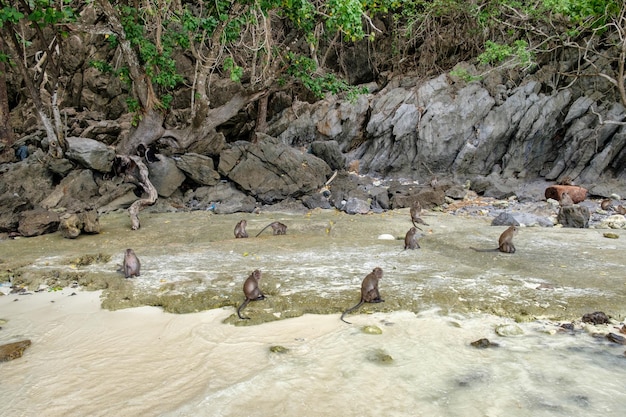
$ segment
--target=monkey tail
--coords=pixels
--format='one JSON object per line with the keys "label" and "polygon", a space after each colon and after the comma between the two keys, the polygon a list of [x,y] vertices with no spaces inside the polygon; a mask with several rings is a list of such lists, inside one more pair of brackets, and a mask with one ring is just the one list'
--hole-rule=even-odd
{"label": "monkey tail", "polygon": [[247,297],[246,299],[238,309],[237,312],[239,318],[242,319],[249,319],[249,317],[245,317],[241,316],[241,312],[249,302],[250,301]]}
{"label": "monkey tail", "polygon": [[421,231],[423,231],[423,229],[422,229],[416,224],[415,220],[412,219],[412,223],[414,226],[415,227]]}
{"label": "monkey tail", "polygon": [[348,309],[349,310],[344,311],[341,317],[341,320],[346,323],[348,324],[352,324],[353,323],[347,322],[348,321],[344,320],[344,316],[349,313],[355,310],[361,306],[364,302],[364,301],[362,298],[361,300],[358,304],[353,307]]}
{"label": "monkey tail", "polygon": [[469,248],[475,250],[473,251],[482,252],[489,252],[498,251],[499,249],[500,248],[488,249],[480,249],[472,247]]}
{"label": "monkey tail", "polygon": [[262,229],[255,237],[257,237],[266,229],[271,226],[271,223],[269,224]]}

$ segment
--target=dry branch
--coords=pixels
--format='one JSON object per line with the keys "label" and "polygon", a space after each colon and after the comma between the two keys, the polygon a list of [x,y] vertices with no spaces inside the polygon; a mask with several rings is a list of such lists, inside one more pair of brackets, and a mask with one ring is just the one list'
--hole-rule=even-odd
{"label": "dry branch", "polygon": [[129,167],[135,165],[137,169],[126,173],[128,179],[129,176],[131,181],[141,186],[147,194],[147,197],[136,200],[128,209],[131,221],[131,229],[136,230],[140,228],[140,222],[138,216],[138,212],[142,209],[155,203],[158,197],[157,191],[149,179],[148,169],[139,156],[131,156],[119,155],[117,156],[124,165]]}

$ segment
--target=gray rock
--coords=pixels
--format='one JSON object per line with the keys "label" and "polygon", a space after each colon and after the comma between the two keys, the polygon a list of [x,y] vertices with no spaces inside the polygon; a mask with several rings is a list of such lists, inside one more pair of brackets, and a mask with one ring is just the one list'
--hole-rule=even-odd
{"label": "gray rock", "polygon": [[0,232],[9,232],[17,230],[19,224],[20,214],[21,212],[33,209],[33,206],[28,199],[9,192],[0,196]]}
{"label": "gray rock", "polygon": [[19,233],[24,236],[27,237],[37,236],[50,233],[56,232],[59,225],[59,217],[57,213],[41,208],[37,208],[32,210],[26,211],[21,213],[18,228]]}
{"label": "gray rock", "polygon": [[301,152],[281,143],[277,139],[262,134],[257,144],[239,144],[221,154],[218,170],[244,190],[255,196],[264,203],[272,203],[290,197],[297,198],[318,190],[323,186],[331,172],[330,167],[322,160],[310,154]]}
{"label": "gray rock", "polygon": [[349,214],[367,214],[370,210],[370,203],[361,199],[352,197],[347,200],[345,205],[342,209]]}
{"label": "gray rock", "polygon": [[191,208],[195,210],[212,210],[218,214],[229,214],[237,212],[252,212],[256,207],[256,202],[254,198],[245,194],[239,190],[231,183],[221,182],[214,186],[200,187],[193,192],[186,194],[186,204]]}
{"label": "gray rock", "polygon": [[512,214],[508,212],[503,212],[493,219],[491,225],[494,226],[519,226],[520,224],[513,214]]}
{"label": "gray rock", "polygon": [[315,193],[310,195],[302,197],[302,203],[309,209],[321,208],[322,209],[328,209],[332,208],[328,197],[321,193]]}
{"label": "gray rock", "polygon": [[334,140],[328,141],[316,141],[311,144],[311,153],[326,162],[332,170],[343,170],[346,166],[346,158],[341,152],[338,142]]}
{"label": "gray rock", "polygon": [[71,171],[67,177],[63,178],[59,184],[54,189],[40,204],[44,208],[48,209],[57,208],[64,208],[73,212],[77,212],[92,207],[94,203],[99,197],[99,188],[95,182],[91,171],[87,169]]}
{"label": "gray rock", "polygon": [[71,170],[75,168],[75,166],[72,162],[65,158],[48,158],[46,161],[46,167],[52,172],[61,176],[67,176]]}
{"label": "gray rock", "polygon": [[87,168],[102,172],[110,172],[115,155],[115,151],[102,143],[92,139],[80,137],[66,137],[68,149],[65,155],[67,158],[80,164]]}
{"label": "gray rock", "polygon": [[220,175],[215,169],[213,160],[209,157],[203,155],[192,153],[187,153],[175,159],[177,167],[183,171],[187,176],[198,184],[210,186],[218,183],[220,179]]}
{"label": "gray rock", "polygon": [[185,174],[177,167],[176,162],[172,159],[163,155],[158,155],[159,160],[155,162],[147,164],[150,180],[160,196],[166,198],[172,195],[185,180]]}
{"label": "gray rock", "polygon": [[570,206],[561,207],[557,216],[558,223],[566,227],[581,228],[589,228],[590,211],[587,207],[579,205],[574,205]]}

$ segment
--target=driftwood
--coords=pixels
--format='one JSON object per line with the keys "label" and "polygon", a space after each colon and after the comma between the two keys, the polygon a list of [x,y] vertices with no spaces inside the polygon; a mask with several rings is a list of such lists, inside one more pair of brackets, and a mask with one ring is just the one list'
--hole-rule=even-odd
{"label": "driftwood", "polygon": [[131,221],[131,229],[136,230],[140,228],[140,222],[138,216],[139,211],[143,208],[151,205],[155,203],[158,197],[157,191],[149,179],[148,169],[140,157],[135,156],[117,155],[118,160],[124,168],[125,181],[131,182],[141,186],[147,195],[147,197],[139,199],[132,204],[128,210]]}

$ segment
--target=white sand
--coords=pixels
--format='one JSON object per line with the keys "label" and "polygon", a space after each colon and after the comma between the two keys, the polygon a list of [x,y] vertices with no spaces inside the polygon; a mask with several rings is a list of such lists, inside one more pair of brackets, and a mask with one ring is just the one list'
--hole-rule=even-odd
{"label": "white sand", "polygon": [[344,325],[334,316],[311,316],[259,326],[243,327],[221,324],[222,320],[234,312],[232,308],[185,315],[166,314],[157,308],[145,307],[110,312],[100,308],[99,292],[85,292],[66,289],[58,292],[37,293],[32,295],[9,295],[0,297],[0,318],[8,321],[0,332],[0,342],[5,343],[27,338],[33,342],[20,359],[0,364],[0,416],[104,416],[157,415],[176,408],[204,392],[209,384],[214,391],[225,388],[262,370],[268,364],[269,346],[276,343],[292,343],[298,335],[313,339]]}
{"label": "white sand", "polygon": [[[145,307],[112,312],[100,309],[99,293],[65,289],[59,292],[0,296],[0,319],[8,320],[0,331],[0,344],[27,338],[33,342],[21,358],[0,364],[0,416],[14,417],[155,416],[171,417],[238,416],[436,416],[552,416],[556,413],[569,416],[618,415],[626,406],[624,390],[623,346],[600,342],[586,334],[575,336],[545,331],[554,328],[540,323],[519,324],[526,332],[522,337],[498,338],[492,329],[508,320],[488,315],[469,317],[439,315],[437,311],[426,311],[417,316],[408,312],[350,316],[353,326],[341,322],[338,315],[311,315],[249,327],[237,327],[221,322],[235,311],[231,308],[184,315],[163,313],[159,308]],[[468,343],[485,336],[501,344],[498,349],[474,349]],[[364,325],[379,325],[384,335],[366,335],[359,330]],[[270,353],[269,347],[277,344],[291,349],[287,354]],[[383,365],[376,358],[389,354],[394,361]]]}

